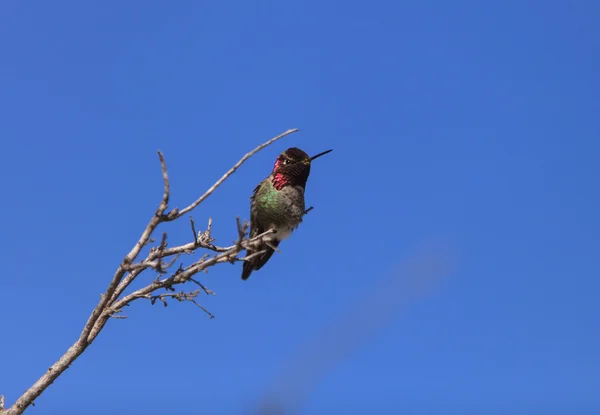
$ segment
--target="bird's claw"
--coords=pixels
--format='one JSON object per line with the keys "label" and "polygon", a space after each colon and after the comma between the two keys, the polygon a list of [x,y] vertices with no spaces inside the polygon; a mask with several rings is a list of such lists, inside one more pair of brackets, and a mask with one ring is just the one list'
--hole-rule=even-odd
{"label": "bird's claw", "polygon": [[270,241],[265,241],[265,244],[270,248],[279,253],[281,253],[281,250],[277,247],[273,245],[272,245]]}

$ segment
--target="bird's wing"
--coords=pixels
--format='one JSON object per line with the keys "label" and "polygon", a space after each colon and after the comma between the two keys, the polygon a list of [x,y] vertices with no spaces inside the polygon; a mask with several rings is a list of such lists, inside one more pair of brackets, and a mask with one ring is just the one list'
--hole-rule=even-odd
{"label": "bird's wing", "polygon": [[264,232],[259,225],[257,220],[256,213],[255,204],[258,203],[256,199],[259,189],[265,184],[262,182],[254,189],[250,199],[251,199],[250,220],[250,238],[258,235]]}
{"label": "bird's wing", "polygon": [[[244,280],[248,279],[252,271],[260,269],[268,260],[274,252],[274,250],[265,244],[260,244],[257,251],[250,249],[246,249],[246,255],[249,256],[255,252],[262,250],[265,250],[265,252],[243,263],[242,278]],[[249,237],[251,238],[261,234],[266,231],[261,225],[257,219],[256,214],[256,210],[254,204],[259,202],[256,199],[259,189],[267,182],[261,182],[254,190],[251,196],[250,233]],[[273,241],[272,244],[277,247],[278,241]]]}

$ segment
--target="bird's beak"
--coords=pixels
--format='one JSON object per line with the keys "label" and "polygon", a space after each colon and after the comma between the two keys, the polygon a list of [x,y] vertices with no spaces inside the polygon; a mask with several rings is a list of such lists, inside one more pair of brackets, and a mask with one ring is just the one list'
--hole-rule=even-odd
{"label": "bird's beak", "polygon": [[316,155],[311,157],[309,160],[309,161],[313,161],[315,159],[333,151],[333,149],[331,149],[320,153]]}

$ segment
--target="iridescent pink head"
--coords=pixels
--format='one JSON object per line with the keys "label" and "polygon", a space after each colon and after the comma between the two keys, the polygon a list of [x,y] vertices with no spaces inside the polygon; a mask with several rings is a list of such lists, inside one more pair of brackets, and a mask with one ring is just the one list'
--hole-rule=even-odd
{"label": "iridescent pink head", "polygon": [[284,166],[290,166],[294,164],[303,164],[310,167],[310,163],[315,159],[332,151],[332,149],[323,152],[311,157],[305,152],[298,148],[293,147],[287,149],[277,157],[274,167],[273,172],[275,172]]}
{"label": "iridescent pink head", "polygon": [[315,159],[332,151],[332,149],[323,152],[311,157],[299,148],[292,147],[286,150],[278,156],[275,162],[273,170],[273,181],[276,188],[280,189],[288,185],[299,185],[304,187],[310,173],[311,162]]}

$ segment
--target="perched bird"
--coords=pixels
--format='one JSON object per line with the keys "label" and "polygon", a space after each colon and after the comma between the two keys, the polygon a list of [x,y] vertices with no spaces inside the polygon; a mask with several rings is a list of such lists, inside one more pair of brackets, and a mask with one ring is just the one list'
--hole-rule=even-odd
{"label": "perched bird", "polygon": [[253,271],[259,270],[271,257],[281,241],[290,236],[292,232],[302,221],[302,217],[306,213],[304,195],[306,183],[310,173],[311,162],[317,158],[332,151],[328,150],[311,157],[300,149],[293,147],[286,150],[277,157],[272,173],[255,188],[251,197],[250,226],[250,238],[257,236],[273,228],[274,232],[268,235],[260,242],[246,251],[248,257],[254,253],[265,251],[250,258],[244,262],[241,278],[246,281]]}

